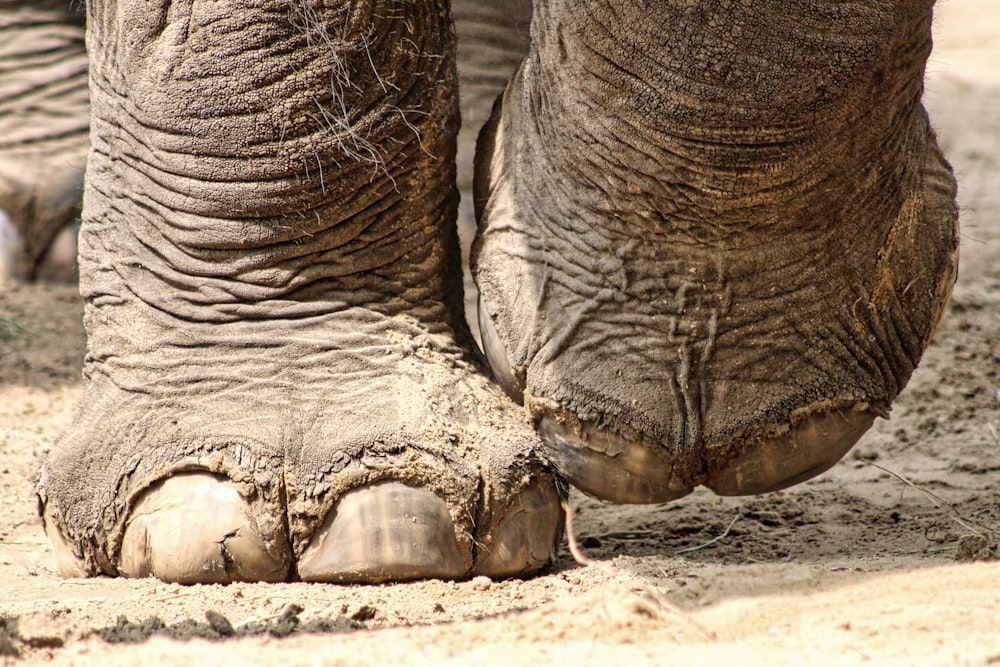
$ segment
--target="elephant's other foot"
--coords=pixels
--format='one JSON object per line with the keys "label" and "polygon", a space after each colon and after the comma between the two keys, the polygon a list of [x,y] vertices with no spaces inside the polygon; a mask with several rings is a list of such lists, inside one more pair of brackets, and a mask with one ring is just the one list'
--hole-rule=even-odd
{"label": "elephant's other foot", "polygon": [[[692,491],[697,481],[721,495],[746,495],[764,493],[786,488],[823,472],[839,461],[871,426],[876,414],[867,408],[805,411],[811,415],[778,435],[754,437],[738,455],[716,465],[709,474],[682,470],[682,457],[672,456],[669,450],[636,434],[624,435],[590,421],[582,421],[574,414],[543,400],[532,400],[529,394],[528,402],[538,416],[537,427],[547,460],[575,487],[594,497],[618,503],[658,503],[680,498]],[[492,321],[480,309],[482,340],[498,381],[508,394],[520,401],[524,401],[524,387],[515,375]]]}
{"label": "elephant's other foot", "polygon": [[[957,275],[955,180],[918,102],[930,26],[930,9],[898,6],[892,21],[876,25],[873,5],[854,5],[839,18],[868,26],[832,48],[800,48],[803,14],[762,17],[730,7],[686,12],[649,27],[622,5],[616,19],[571,9],[571,2],[555,2],[535,18],[531,33],[541,35],[502,95],[477,144],[475,194],[478,224],[471,262],[480,293],[480,330],[487,357],[502,388],[528,409],[555,468],[586,493],[618,502],[660,502],[681,496],[703,484],[722,494],[754,494],[780,489],[824,471],[840,459],[895,399],[927,347]],[[759,59],[764,70],[744,66],[746,53],[758,53],[761,37],[789,48]],[[739,35],[724,27],[744,23],[754,27]]]}
{"label": "elephant's other foot", "polygon": [[70,282],[75,280],[77,276],[76,258],[78,225],[71,223],[58,231],[41,253],[31,253],[25,243],[21,232],[4,212],[0,209],[0,284],[18,282],[34,279],[63,282]]}
{"label": "elephant's other foot", "polygon": [[[618,503],[659,503],[682,497],[693,491],[693,485],[675,474],[676,461],[667,456],[664,448],[638,438],[627,438],[589,423],[584,423],[564,413],[562,419],[546,416],[539,419],[538,428],[546,457],[553,466],[577,488],[591,496]],[[723,463],[704,478],[703,484],[722,496],[760,494],[783,489],[816,476],[836,464],[871,426],[876,415],[868,410],[838,410],[811,416],[781,436],[757,438],[736,457]]]}
{"label": "elephant's other foot", "polygon": [[41,3],[6,3],[0,7],[0,20],[6,37],[0,41],[0,61],[7,65],[0,73],[0,89],[5,91],[0,103],[0,118],[3,124],[3,142],[0,146],[0,283],[38,279],[71,281],[76,279],[76,223],[80,214],[83,175],[89,144],[88,66],[84,36],[84,14],[81,8],[37,6]]}

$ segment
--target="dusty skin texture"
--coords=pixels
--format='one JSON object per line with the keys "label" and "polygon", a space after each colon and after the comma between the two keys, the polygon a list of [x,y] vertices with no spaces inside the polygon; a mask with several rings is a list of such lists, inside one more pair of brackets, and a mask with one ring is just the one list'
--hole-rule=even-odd
{"label": "dusty skin texture", "polygon": [[[51,443],[68,424],[80,389],[81,307],[73,288],[39,285],[0,293],[0,315],[10,316],[39,333],[0,343],[0,659],[9,664],[74,664],[85,665],[281,663],[286,665],[445,664],[711,664],[748,665],[851,664],[985,665],[1000,662],[1000,564],[995,561],[1000,521],[1000,446],[989,428],[1000,430],[1000,262],[1000,75],[995,68],[1000,11],[993,0],[953,0],[938,6],[936,51],[930,63],[927,101],[944,149],[957,170],[963,219],[962,262],[958,284],[940,330],[888,421],[879,421],[848,458],[821,477],[777,495],[717,500],[704,490],[666,506],[604,506],[576,496],[576,533],[600,567],[579,567],[564,553],[554,571],[528,581],[444,583],[435,581],[394,586],[358,587],[296,584],[180,587],[151,581],[58,579],[37,518],[30,479]],[[885,470],[903,475],[953,508],[944,509]],[[737,516],[729,534],[712,546],[677,556],[678,551],[718,537]],[[683,609],[679,613],[649,600],[651,591]],[[218,640],[231,634],[258,632],[260,636]],[[958,555],[988,561],[958,565]],[[180,643],[168,635],[204,637]]]}

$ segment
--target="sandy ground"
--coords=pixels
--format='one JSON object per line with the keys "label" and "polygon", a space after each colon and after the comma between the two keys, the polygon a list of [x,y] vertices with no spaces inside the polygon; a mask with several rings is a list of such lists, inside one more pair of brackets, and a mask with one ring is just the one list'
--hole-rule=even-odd
{"label": "sandy ground", "polygon": [[0,290],[0,312],[29,328],[12,341],[0,341],[0,664],[73,664],[86,665],[279,663],[284,665],[451,664],[676,664],[781,665],[790,664],[1000,665],[1000,566],[996,548],[1000,524],[1000,56],[1000,5],[994,0],[951,0],[940,5],[927,99],[935,125],[960,178],[963,213],[962,264],[958,285],[938,335],[888,421],[880,421],[847,458],[825,475],[782,493],[750,498],[718,498],[705,491],[660,507],[610,506],[575,496],[575,531],[594,564],[580,566],[565,552],[552,570],[531,580],[416,583],[390,586],[277,585],[179,586],[149,581],[61,579],[56,575],[36,514],[31,481],[49,445],[68,423],[77,398],[83,345],[79,300],[73,287],[42,285]]}

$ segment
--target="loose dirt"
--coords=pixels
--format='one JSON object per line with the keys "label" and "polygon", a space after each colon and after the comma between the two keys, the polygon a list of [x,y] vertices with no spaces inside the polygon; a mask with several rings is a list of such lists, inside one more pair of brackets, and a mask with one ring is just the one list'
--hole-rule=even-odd
{"label": "loose dirt", "polygon": [[86,665],[279,663],[284,665],[453,664],[727,664],[731,665],[872,664],[1000,665],[1000,365],[1000,27],[1000,7],[995,0],[952,0],[940,3],[926,100],[941,141],[959,176],[963,243],[959,281],[937,336],[887,421],[882,421],[830,472],[785,492],[747,498],[719,498],[704,490],[674,503],[654,506],[611,506],[574,495],[574,524],[581,548],[596,564],[578,565],[565,550],[554,568],[531,580],[447,582],[433,581],[387,586],[280,585],[178,586],[151,581],[59,579],[37,517],[31,482],[50,444],[67,425],[81,391],[80,370],[84,347],[80,300],[73,287],[47,284],[0,289],[0,365],[0,664],[61,664]]}

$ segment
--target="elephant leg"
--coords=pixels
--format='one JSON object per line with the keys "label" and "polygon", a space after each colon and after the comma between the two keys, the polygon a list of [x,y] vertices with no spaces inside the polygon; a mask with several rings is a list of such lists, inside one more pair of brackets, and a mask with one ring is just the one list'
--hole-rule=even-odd
{"label": "elephant leg", "polygon": [[782,488],[822,472],[841,458],[901,391],[933,334],[957,273],[956,185],[920,103],[924,65],[930,52],[931,2],[809,3],[655,2],[644,8],[616,0],[542,0],[535,3],[530,50],[478,142],[475,188],[479,226],[471,263],[481,293],[480,328],[490,365],[508,393],[527,407],[545,443],[548,458],[574,485],[597,497],[624,502],[658,502],[682,496],[701,483],[721,494],[754,494]]}
{"label": "elephant leg", "polygon": [[[476,142],[480,130],[490,116],[495,100],[503,91],[509,79],[528,50],[532,0],[494,0],[488,3],[477,0],[452,0],[452,10],[457,38],[457,52],[461,118],[461,126],[458,137],[456,165],[457,181],[461,196],[458,221],[458,227],[464,270],[469,264],[469,253],[476,226],[472,199],[473,163]],[[476,322],[478,292],[474,283],[470,280],[465,283],[465,311],[470,322]],[[472,333],[479,334],[475,327]]]}
{"label": "elephant leg", "polygon": [[257,0],[159,5],[125,0],[91,4],[88,19],[93,115],[80,253],[88,348],[84,372],[88,386],[73,424],[45,463],[38,490],[45,523],[66,574],[149,576],[185,582],[288,579],[373,582],[433,577],[505,576],[529,573],[551,561],[561,529],[560,489],[535,454],[535,433],[482,373],[463,314],[453,161],[457,118],[453,35],[445,2],[324,2]]}
{"label": "elephant leg", "polygon": [[17,2],[0,5],[0,181],[0,281],[42,278],[75,279],[75,230],[80,211],[83,175],[88,143],[87,63],[82,12],[71,10],[67,2]]}

